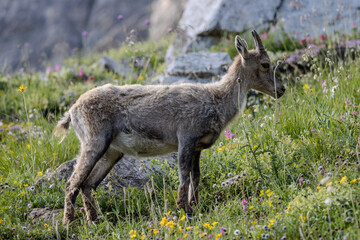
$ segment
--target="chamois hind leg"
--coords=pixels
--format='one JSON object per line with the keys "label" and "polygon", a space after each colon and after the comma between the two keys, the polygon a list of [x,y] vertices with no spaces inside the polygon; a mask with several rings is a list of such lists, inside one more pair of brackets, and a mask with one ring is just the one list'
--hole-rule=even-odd
{"label": "chamois hind leg", "polygon": [[66,184],[65,195],[65,203],[64,212],[63,225],[66,225],[73,221],[75,217],[74,209],[74,205],[81,185],[85,180],[88,176],[94,167],[96,163],[101,157],[107,149],[109,145],[109,139],[104,136],[98,136],[93,138],[87,138],[91,140],[86,142],[82,142],[81,147],[81,151],[80,155],[77,160],[75,168],[71,176]]}
{"label": "chamois hind leg", "polygon": [[111,170],[116,163],[123,157],[123,153],[120,152],[111,147],[109,147],[103,157],[98,161],[93,169],[90,174],[81,186],[82,199],[87,217],[87,220],[89,224],[97,220],[96,202],[94,198],[91,194],[92,189],[96,190],[97,187],[101,182],[107,175]]}
{"label": "chamois hind leg", "polygon": [[190,173],[192,169],[192,163],[193,155],[195,150],[196,140],[189,138],[185,138],[183,139],[179,139],[178,157],[179,171],[179,175],[180,183],[178,191],[178,197],[177,201],[178,207],[183,209],[187,213],[192,213],[192,210],[189,204],[189,193],[190,177]]}
{"label": "chamois hind leg", "polygon": [[191,179],[189,193],[190,197],[189,198],[189,204],[192,205],[197,205],[199,201],[199,191],[200,173],[200,168],[199,163],[201,151],[195,151],[192,158],[192,164]]}

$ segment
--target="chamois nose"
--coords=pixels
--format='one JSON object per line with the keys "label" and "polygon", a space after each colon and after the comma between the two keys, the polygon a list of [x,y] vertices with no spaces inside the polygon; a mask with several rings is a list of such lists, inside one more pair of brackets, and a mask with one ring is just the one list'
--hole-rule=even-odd
{"label": "chamois nose", "polygon": [[286,90],[284,86],[282,86],[281,89],[282,92],[286,92],[284,91]]}

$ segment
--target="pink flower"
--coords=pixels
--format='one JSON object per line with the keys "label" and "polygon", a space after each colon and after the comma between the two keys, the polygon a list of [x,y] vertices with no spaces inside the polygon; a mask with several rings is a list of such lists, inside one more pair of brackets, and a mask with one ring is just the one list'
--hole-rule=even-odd
{"label": "pink flower", "polygon": [[51,72],[52,70],[52,68],[48,66],[46,69],[47,72]]}
{"label": "pink flower", "polygon": [[82,34],[82,35],[84,38],[88,36],[88,32],[87,31],[83,31]]}
{"label": "pink flower", "polygon": [[305,179],[301,178],[299,180],[299,185],[302,186],[304,180]]}
{"label": "pink flower", "polygon": [[248,204],[248,200],[247,202],[244,198],[241,203],[242,203],[242,207],[243,211],[246,211],[246,205]]}
{"label": "pink flower", "polygon": [[306,41],[306,39],[305,38],[301,38],[299,42],[300,44],[305,45]]}
{"label": "pink flower", "polygon": [[282,114],[281,110],[280,112],[279,110],[279,116],[283,115]]}
{"label": "pink flower", "polygon": [[343,122],[345,120],[345,116],[342,114],[341,114],[340,118]]}
{"label": "pink flower", "polygon": [[346,98],[345,103],[347,106],[349,104],[350,106],[351,102],[349,100],[349,98]]}
{"label": "pink flower", "polygon": [[54,69],[55,67],[55,71],[58,71],[56,72],[60,71],[60,65],[55,65]]}
{"label": "pink flower", "polygon": [[118,21],[119,20],[123,19],[123,14],[122,16],[121,14],[117,16]]}
{"label": "pink flower", "polygon": [[150,20],[148,19],[147,19],[143,22],[147,25],[151,24],[150,23]]}
{"label": "pink flower", "polygon": [[311,127],[311,132],[316,132],[315,128],[313,127]]}
{"label": "pink flower", "polygon": [[263,34],[260,34],[260,38],[265,39],[267,39],[269,35],[268,32],[264,32]]}
{"label": "pink flower", "polygon": [[352,21],[352,28],[356,28],[356,25],[354,21]]}
{"label": "pink flower", "polygon": [[81,77],[84,75],[84,70],[81,68],[78,73],[78,76]]}
{"label": "pink flower", "polygon": [[358,115],[358,112],[354,111],[350,114],[354,115]]}
{"label": "pink flower", "polygon": [[325,42],[326,38],[324,34],[321,34],[319,37],[321,41],[321,42]]}
{"label": "pink flower", "polygon": [[173,30],[173,28],[169,27],[167,30],[168,32],[172,32]]}
{"label": "pink flower", "polygon": [[222,227],[220,228],[220,232],[222,235],[226,232],[226,228]]}

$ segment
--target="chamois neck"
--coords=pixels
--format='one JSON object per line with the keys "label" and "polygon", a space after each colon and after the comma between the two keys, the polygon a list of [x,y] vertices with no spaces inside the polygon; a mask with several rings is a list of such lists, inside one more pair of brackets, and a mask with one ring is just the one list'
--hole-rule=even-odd
{"label": "chamois neck", "polygon": [[224,124],[226,124],[234,118],[238,114],[239,110],[242,111],[245,106],[246,102],[246,96],[248,89],[248,85],[247,80],[243,71],[244,66],[243,65],[241,56],[237,56],[234,61],[230,67],[227,74],[223,76],[223,78],[215,85],[219,106],[219,110],[222,114],[224,118]]}

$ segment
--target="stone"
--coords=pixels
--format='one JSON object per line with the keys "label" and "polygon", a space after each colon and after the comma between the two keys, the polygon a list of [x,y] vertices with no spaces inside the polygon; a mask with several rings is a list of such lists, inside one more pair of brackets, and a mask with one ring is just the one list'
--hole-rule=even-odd
{"label": "stone", "polygon": [[109,57],[104,56],[100,58],[97,63],[95,63],[93,67],[99,67],[102,71],[106,70],[113,73],[118,74],[124,77],[125,77],[132,72],[132,70],[129,66],[129,63],[125,60],[118,62],[115,60]]}
{"label": "stone", "polygon": [[171,63],[169,65],[164,75],[158,77],[152,82],[159,84],[168,84],[191,83],[207,83],[216,81],[220,79],[222,75],[226,74],[228,68],[232,62],[230,57],[228,53],[220,52],[217,53],[213,52],[194,52],[192,53],[188,53],[178,57]]}
{"label": "stone", "polygon": [[[121,193],[123,188],[128,186],[142,188],[149,179],[149,175],[164,174],[163,170],[160,163],[167,161],[170,167],[175,167],[177,160],[177,153],[173,153],[165,156],[160,156],[152,158],[144,158],[142,159],[129,156],[125,156],[116,164],[108,175],[99,185],[109,189],[111,185],[111,190],[117,193]],[[76,158],[72,160],[65,162],[58,167],[55,171],[47,170],[45,174],[36,182],[36,185],[40,185],[42,186],[56,184],[60,182],[66,182],[73,172],[76,162]],[[157,159],[159,160],[153,163],[152,159]]]}
{"label": "stone", "polygon": [[46,222],[52,223],[52,225],[56,225],[58,215],[60,214],[62,210],[58,209],[44,208],[33,208],[35,209],[30,209],[28,213],[28,216],[34,220],[34,222],[38,220],[38,219],[42,219]]}

